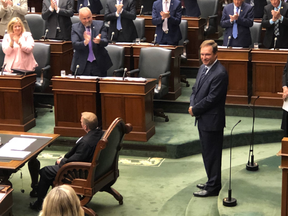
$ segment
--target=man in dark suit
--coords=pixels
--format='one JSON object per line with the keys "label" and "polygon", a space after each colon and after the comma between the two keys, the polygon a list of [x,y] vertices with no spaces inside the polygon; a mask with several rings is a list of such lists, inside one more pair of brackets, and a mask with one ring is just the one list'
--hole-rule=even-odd
{"label": "man in dark suit", "polygon": [[105,11],[105,15],[104,17],[105,21],[110,21],[110,26],[108,36],[109,34],[109,39],[110,39],[113,32],[112,40],[114,41],[121,42],[130,42],[134,41],[137,37],[137,33],[136,28],[133,21],[134,20],[136,19],[136,8],[135,1],[133,0],[107,0]]}
{"label": "man in dark suit", "polygon": [[181,14],[193,17],[199,17],[201,14],[200,9],[198,5],[197,0],[181,0],[181,2],[183,9],[183,13]]}
{"label": "man in dark suit", "polygon": [[251,38],[250,29],[253,25],[254,15],[253,11],[254,11],[252,6],[244,2],[244,0],[233,0],[233,3],[228,4],[224,7],[220,24],[222,28],[225,28],[225,30],[223,42],[223,46],[227,46],[227,42],[229,46],[236,47],[243,47],[248,48],[252,42]]}
{"label": "man in dark suit", "polygon": [[181,2],[178,0],[167,0],[165,1],[161,0],[157,0],[157,1],[153,3],[152,14],[152,24],[156,26],[156,30],[155,34],[157,35],[156,39],[156,43],[160,44],[177,45],[178,45],[178,43],[182,38],[182,37],[179,25],[180,25],[181,21],[182,12],[181,7]]}
{"label": "man in dark suit", "polygon": [[53,39],[66,40],[70,41],[71,39],[71,27],[72,23],[70,17],[72,17],[74,13],[73,9],[74,5],[74,0],[43,0],[42,11],[42,17],[46,22],[46,29],[48,29],[47,38]]}
{"label": "man in dark suit", "polygon": [[94,151],[98,142],[101,138],[103,134],[102,130],[98,128],[98,122],[97,117],[94,113],[88,112],[82,112],[81,115],[81,125],[83,129],[87,134],[77,140],[76,144],[64,157],[57,160],[55,165],[51,166],[46,166],[40,170],[40,179],[38,189],[38,199],[34,203],[30,203],[30,208],[38,211],[41,210],[43,201],[46,195],[49,188],[53,183],[59,169],[66,163],[79,161],[84,162],[91,162],[93,158]]}
{"label": "man in dark suit", "polygon": [[264,8],[267,4],[267,1],[265,0],[245,0],[245,2],[249,4],[253,7],[254,7],[254,18],[262,18],[264,13]]}
{"label": "man in dark suit", "polygon": [[270,0],[271,4],[266,5],[264,8],[264,15],[262,21],[262,27],[266,28],[265,38],[264,36],[263,45],[267,48],[273,48],[275,43],[275,48],[288,48],[288,39],[287,41],[288,35],[288,7],[287,3],[282,2],[279,0]]}
{"label": "man in dark suit", "polygon": [[73,47],[75,51],[74,52],[71,66],[71,70],[74,74],[77,69],[77,75],[83,75],[100,76],[102,77],[107,76],[107,71],[112,65],[112,63],[108,53],[105,48],[108,44],[107,32],[107,28],[103,25],[103,21],[92,20],[92,13],[88,7],[84,7],[79,10],[79,16],[80,22],[73,24],[72,29],[72,33],[71,38]]}
{"label": "man in dark suit", "polygon": [[197,187],[203,190],[193,193],[196,197],[217,196],[221,188],[221,163],[223,139],[223,129],[225,126],[225,105],[228,82],[228,76],[225,68],[217,59],[217,44],[212,40],[205,40],[200,47],[200,51],[201,59],[203,63],[200,67],[197,75],[196,82],[193,87],[190,99],[190,106],[188,111],[191,116],[195,116],[198,127],[200,141],[202,148],[202,155],[206,172],[207,173],[208,181],[204,184],[198,184]]}
{"label": "man in dark suit", "polygon": [[100,14],[100,12],[103,8],[103,7],[100,0],[78,0],[77,3],[77,10],[79,13],[79,9],[83,7],[87,7],[91,10],[92,14]]}

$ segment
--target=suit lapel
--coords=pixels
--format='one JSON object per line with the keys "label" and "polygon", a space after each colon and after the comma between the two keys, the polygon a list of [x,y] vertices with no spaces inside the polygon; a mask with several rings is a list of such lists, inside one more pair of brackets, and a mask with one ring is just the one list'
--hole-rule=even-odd
{"label": "suit lapel", "polygon": [[[217,61],[208,72],[208,74],[206,74],[200,84],[199,82],[200,76],[199,79],[197,81],[197,88],[196,95],[197,93],[203,85],[205,82],[211,75],[217,66],[218,62],[219,61]],[[204,68],[203,66],[201,69],[201,74]]]}

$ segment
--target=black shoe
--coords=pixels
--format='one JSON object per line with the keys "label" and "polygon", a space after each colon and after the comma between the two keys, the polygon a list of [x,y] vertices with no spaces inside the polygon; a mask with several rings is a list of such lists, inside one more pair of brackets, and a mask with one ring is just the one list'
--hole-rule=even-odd
{"label": "black shoe", "polygon": [[39,212],[40,211],[42,210],[42,202],[41,202],[38,200],[34,201],[36,202],[31,202],[30,204],[30,208],[34,210]]}
{"label": "black shoe", "polygon": [[206,190],[200,190],[202,191],[195,192],[192,194],[196,197],[203,197],[214,196],[218,196],[219,192],[220,191],[216,191],[210,192]]}
{"label": "black shoe", "polygon": [[35,198],[39,197],[38,196],[37,189],[33,188],[31,192],[30,193],[30,197]]}
{"label": "black shoe", "polygon": [[202,189],[204,189],[206,185],[207,184],[200,184],[202,183],[198,184],[197,185],[196,184],[197,188]]}

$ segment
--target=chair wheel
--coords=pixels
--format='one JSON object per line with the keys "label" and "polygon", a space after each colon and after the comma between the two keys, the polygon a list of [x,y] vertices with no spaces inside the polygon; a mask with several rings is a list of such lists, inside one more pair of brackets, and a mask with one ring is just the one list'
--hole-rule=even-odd
{"label": "chair wheel", "polygon": [[186,83],[186,87],[190,87],[190,84],[188,83]]}
{"label": "chair wheel", "polygon": [[167,117],[165,117],[165,122],[169,122],[169,118]]}
{"label": "chair wheel", "polygon": [[51,109],[50,112],[53,112],[53,109]]}
{"label": "chair wheel", "polygon": [[119,205],[123,205],[123,200],[121,200],[120,202],[119,200]]}

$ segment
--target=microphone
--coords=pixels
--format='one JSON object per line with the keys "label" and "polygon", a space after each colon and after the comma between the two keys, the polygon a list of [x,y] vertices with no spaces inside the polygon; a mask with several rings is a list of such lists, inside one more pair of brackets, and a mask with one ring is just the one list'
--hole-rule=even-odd
{"label": "microphone", "polygon": [[45,41],[47,34],[49,30],[47,29],[46,28],[45,33],[43,40]]}
{"label": "microphone", "polygon": [[124,80],[127,70],[127,68],[124,68],[123,76],[123,80]]}
{"label": "microphone", "polygon": [[274,51],[276,47],[277,38],[276,36],[274,39]]}
{"label": "microphone", "polygon": [[230,43],[231,37],[231,36],[228,37],[227,48],[228,48]]}
{"label": "microphone", "polygon": [[5,74],[4,73],[4,70],[6,66],[7,63],[4,63],[1,69],[1,75]]}
{"label": "microphone", "polygon": [[231,130],[230,141],[230,167],[229,178],[229,182],[228,197],[224,198],[223,201],[223,205],[227,207],[232,207],[237,205],[237,201],[236,199],[231,197],[232,193],[231,184],[231,170],[232,154],[232,134],[233,130],[241,121],[240,119],[233,127]]}
{"label": "microphone", "polygon": [[[257,96],[257,97],[254,101],[252,109],[253,114],[252,115],[252,122],[253,120],[252,127],[251,139],[249,151],[248,161],[246,165],[246,170],[251,171],[257,171],[259,167],[260,166],[256,163],[254,163],[254,153],[253,155],[254,149],[254,132],[255,116],[255,104],[256,100],[261,96]],[[250,159],[250,155],[251,157],[251,162]]]}
{"label": "microphone", "polygon": [[81,9],[83,5],[81,4],[80,3],[79,9]]}
{"label": "microphone", "polygon": [[155,45],[156,44],[157,34],[154,34],[154,40],[151,42]]}
{"label": "microphone", "polygon": [[142,11],[144,6],[142,4],[141,7],[139,15],[142,15]]}
{"label": "microphone", "polygon": [[112,43],[114,35],[116,33],[112,32],[111,35],[111,39],[110,39]]}
{"label": "microphone", "polygon": [[74,73],[74,78],[76,78],[77,70],[78,72],[79,65],[77,65]]}

